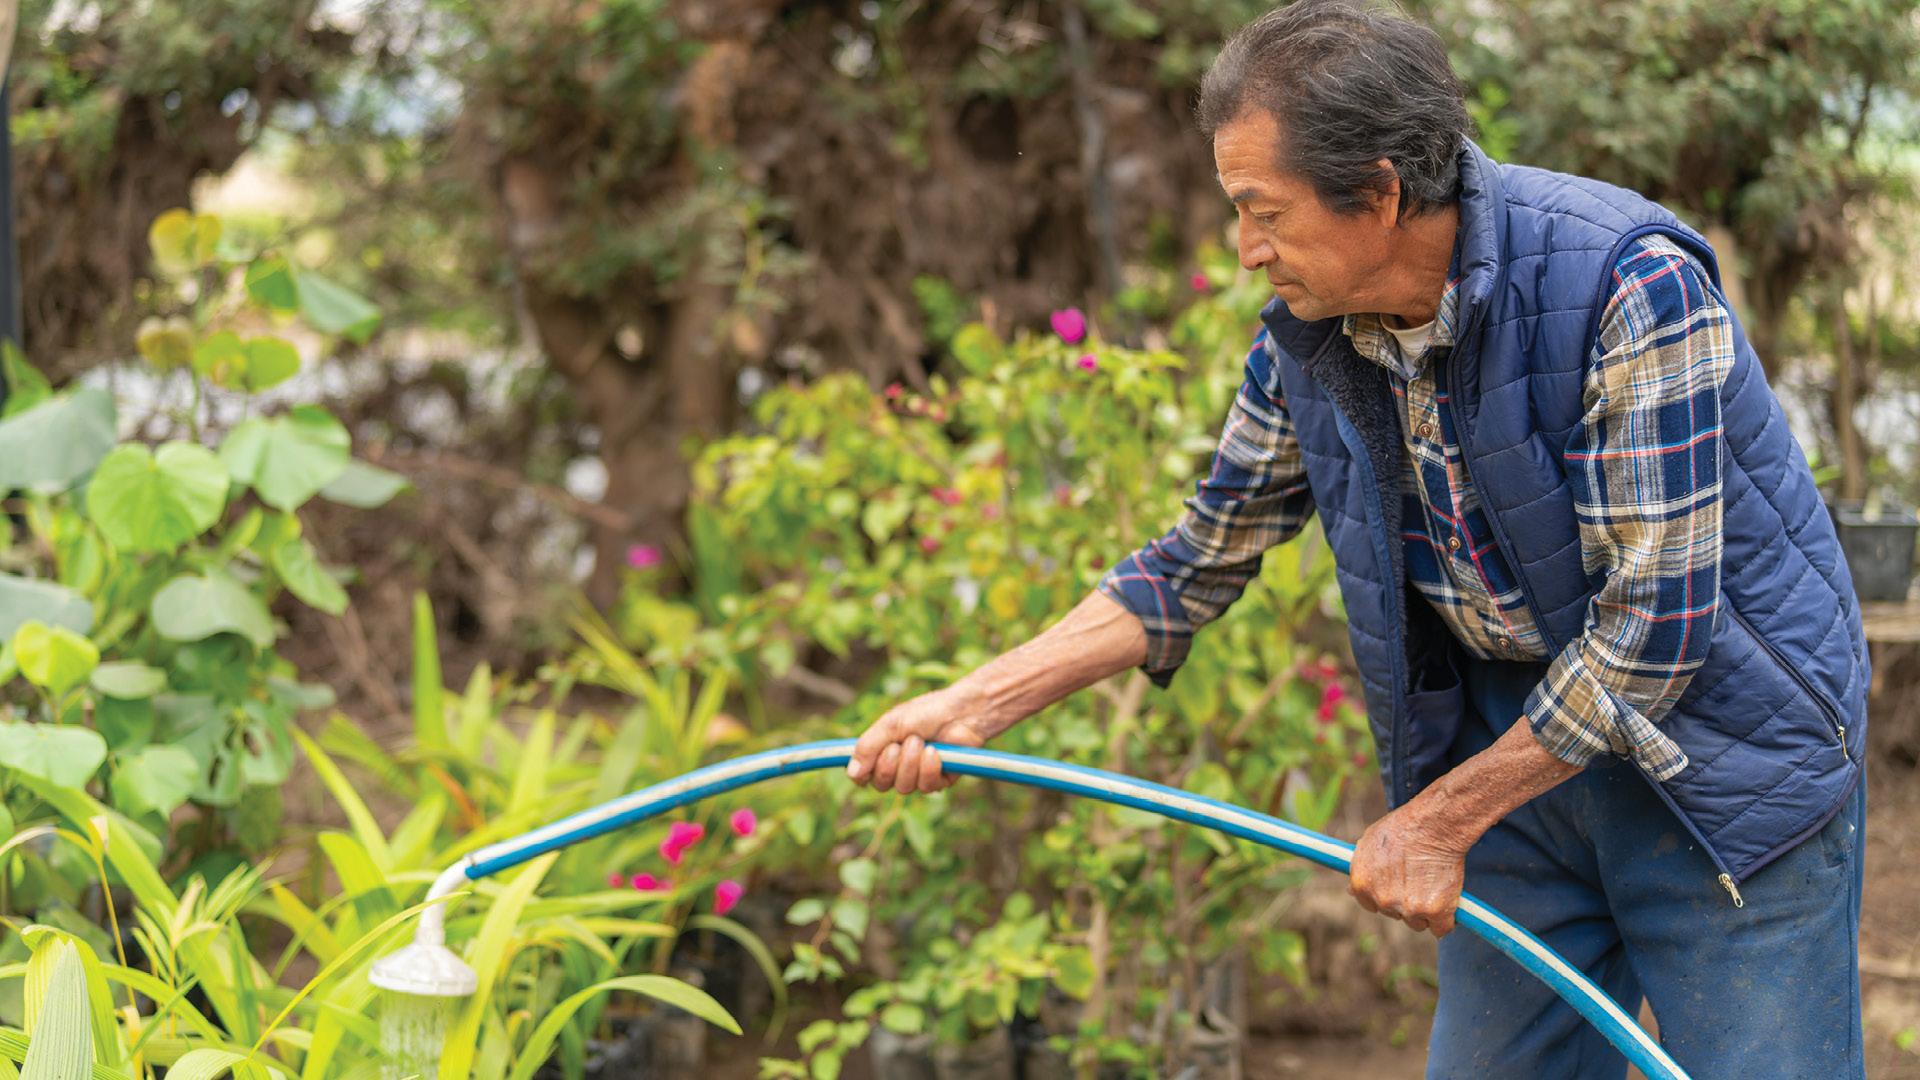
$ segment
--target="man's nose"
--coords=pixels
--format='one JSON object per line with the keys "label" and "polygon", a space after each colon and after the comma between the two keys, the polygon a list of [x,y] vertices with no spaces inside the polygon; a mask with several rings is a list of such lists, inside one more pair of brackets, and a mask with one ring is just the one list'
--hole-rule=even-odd
{"label": "man's nose", "polygon": [[1240,263],[1244,269],[1250,272],[1258,271],[1273,261],[1275,256],[1272,248],[1258,229],[1250,229],[1243,224],[1237,227],[1237,251]]}

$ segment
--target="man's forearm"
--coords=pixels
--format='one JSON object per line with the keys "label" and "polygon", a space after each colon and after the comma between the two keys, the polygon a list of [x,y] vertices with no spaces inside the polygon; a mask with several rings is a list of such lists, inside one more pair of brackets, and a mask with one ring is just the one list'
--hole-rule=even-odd
{"label": "man's forearm", "polygon": [[987,663],[957,682],[953,688],[964,695],[996,734],[1060,699],[1116,673],[1145,663],[1146,635],[1138,618],[1108,596],[1095,591],[1072,609],[1065,617],[1032,639]]}
{"label": "man's forearm", "polygon": [[1525,716],[1516,721],[1495,743],[1439,778],[1408,805],[1420,807],[1419,814],[1435,828],[1445,831],[1463,852],[1491,827],[1515,809],[1581,771],[1542,747]]}

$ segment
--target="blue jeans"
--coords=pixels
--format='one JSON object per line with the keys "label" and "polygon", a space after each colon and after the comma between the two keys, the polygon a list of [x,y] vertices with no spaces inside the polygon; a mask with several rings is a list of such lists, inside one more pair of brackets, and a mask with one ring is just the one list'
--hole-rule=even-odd
{"label": "blue jeans", "polygon": [[[1865,799],[1864,779],[1833,821],[1740,885],[1745,907],[1735,908],[1710,859],[1637,769],[1621,759],[1605,758],[1514,812],[1482,838],[1467,857],[1465,888],[1537,934],[1634,1013],[1643,999],[1650,1002],[1664,1047],[1695,1080],[1842,1080],[1864,1077],[1857,950]],[[1626,1060],[1551,990],[1467,930],[1456,930],[1439,944],[1439,1000],[1430,1042],[1428,1078],[1451,1080],[1621,1080]],[[1455,763],[1486,747],[1517,718],[1544,665],[1467,661],[1462,673],[1470,708],[1452,752]]]}

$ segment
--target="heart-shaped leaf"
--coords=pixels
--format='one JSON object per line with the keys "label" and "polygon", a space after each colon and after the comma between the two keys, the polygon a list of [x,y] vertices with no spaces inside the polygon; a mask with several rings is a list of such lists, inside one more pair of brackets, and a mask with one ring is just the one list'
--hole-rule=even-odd
{"label": "heart-shaped leaf", "polygon": [[150,607],[150,613],[156,630],[167,640],[186,642],[197,641],[225,632],[240,634],[261,650],[271,646],[276,636],[272,619],[263,602],[230,578],[218,574],[209,576],[185,575],[174,578],[155,595]]}
{"label": "heart-shaped leaf", "polygon": [[137,700],[149,698],[167,688],[169,682],[164,671],[132,660],[100,664],[92,673],[90,680],[91,687],[103,696],[123,700]]}
{"label": "heart-shaped leaf", "polygon": [[332,415],[317,407],[303,405],[276,419],[250,419],[233,428],[223,443],[219,453],[233,479],[252,487],[267,505],[286,512],[294,510],[343,473],[349,460],[350,434]]}
{"label": "heart-shaped leaf", "polygon": [[281,338],[270,336],[248,338],[244,347],[246,357],[244,383],[247,389],[258,392],[282,383],[298,372],[300,365],[299,354],[292,344]]}
{"label": "heart-shaped leaf", "polygon": [[91,603],[83,595],[56,583],[0,573],[0,641],[10,641],[21,626],[31,620],[62,627],[84,634],[92,630],[93,614]]}
{"label": "heart-shaped leaf", "polygon": [[354,459],[338,477],[321,489],[320,495],[330,501],[363,509],[377,508],[385,504],[401,491],[410,486],[410,481],[401,474]]}
{"label": "heart-shaped leaf", "polygon": [[314,327],[328,333],[340,334],[357,343],[364,344],[378,325],[380,318],[380,310],[359,294],[317,274],[295,268],[291,272],[299,297],[299,307],[304,318]]}
{"label": "heart-shaped leaf", "polygon": [[309,606],[329,614],[339,615],[347,608],[348,598],[343,588],[321,564],[315,552],[305,539],[295,536],[280,540],[269,550],[270,563],[288,590]]}
{"label": "heart-shaped leaf", "polygon": [[164,319],[152,316],[141,323],[136,333],[136,349],[156,369],[164,371],[191,364],[194,353],[193,327],[187,320],[177,316]]}
{"label": "heart-shaped leaf", "polygon": [[106,744],[99,734],[84,727],[40,723],[0,721],[0,764],[62,787],[79,788],[91,778],[106,757]]}
{"label": "heart-shaped leaf", "polygon": [[193,349],[191,363],[195,372],[225,386],[239,386],[243,384],[248,358],[244,344],[237,334],[230,331],[220,331],[203,338]]}
{"label": "heart-shaped leaf", "polygon": [[287,262],[281,256],[268,256],[256,260],[248,266],[245,277],[245,284],[248,294],[257,302],[279,311],[291,311],[299,307],[299,296]]}
{"label": "heart-shaped leaf", "polygon": [[59,697],[86,679],[99,663],[99,652],[91,640],[64,627],[51,626],[38,621],[29,621],[18,629],[11,640],[15,660],[22,674],[31,682]]}
{"label": "heart-shaped leaf", "polygon": [[149,239],[155,261],[163,271],[176,275],[187,273],[205,264],[213,258],[221,232],[221,224],[218,218],[211,215],[193,213],[181,208],[174,208],[161,213],[150,226]]}
{"label": "heart-shaped leaf", "polygon": [[164,816],[186,801],[198,786],[201,778],[199,763],[191,753],[176,746],[150,745],[118,758],[110,789],[115,806],[133,814],[156,813]]}
{"label": "heart-shaped leaf", "polygon": [[87,488],[88,514],[116,547],[125,552],[171,552],[211,527],[224,509],[229,485],[227,472],[212,452],[194,443],[170,442],[151,453],[141,444],[123,444],[108,455]]}
{"label": "heart-shaped leaf", "polygon": [[108,455],[116,440],[116,413],[112,395],[103,388],[89,387],[47,399],[36,406],[0,421],[0,488],[56,492],[66,490],[92,470]]}

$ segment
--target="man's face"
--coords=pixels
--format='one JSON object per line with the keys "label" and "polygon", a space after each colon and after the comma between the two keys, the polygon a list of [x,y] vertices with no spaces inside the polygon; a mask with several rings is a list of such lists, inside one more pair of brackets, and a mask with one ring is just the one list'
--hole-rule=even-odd
{"label": "man's face", "polygon": [[1388,259],[1388,243],[1397,209],[1397,197],[1375,211],[1345,216],[1327,208],[1307,181],[1279,169],[1281,134],[1277,120],[1264,109],[1250,108],[1215,132],[1214,149],[1219,179],[1238,210],[1238,259],[1247,270],[1264,274],[1295,317],[1309,321],[1372,310],[1372,286]]}

